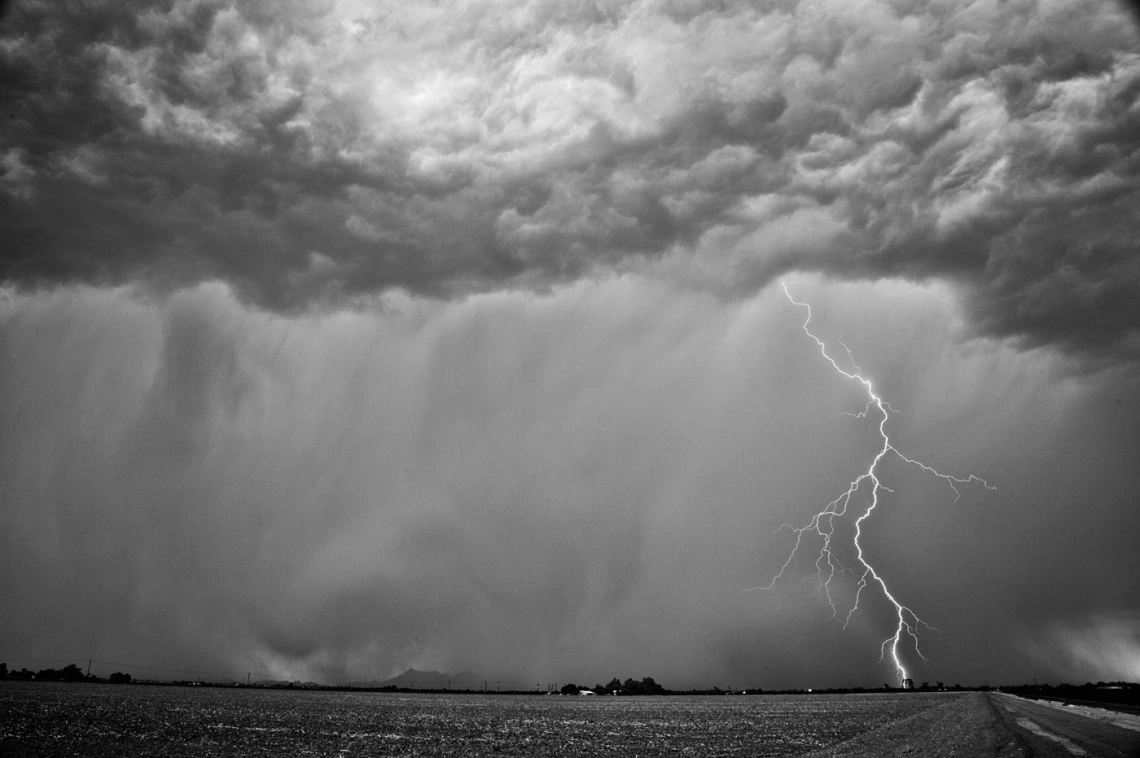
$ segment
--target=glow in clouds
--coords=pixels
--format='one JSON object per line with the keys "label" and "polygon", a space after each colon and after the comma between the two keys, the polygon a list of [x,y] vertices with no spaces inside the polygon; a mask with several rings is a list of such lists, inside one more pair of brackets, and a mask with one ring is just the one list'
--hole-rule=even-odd
{"label": "glow in clouds", "polygon": [[832,539],[835,533],[835,520],[846,515],[852,497],[868,479],[871,484],[870,503],[855,520],[853,543],[859,563],[863,569],[856,588],[854,600],[843,619],[845,629],[858,608],[863,591],[871,581],[878,584],[887,600],[893,605],[898,620],[894,633],[882,642],[880,661],[884,657],[889,646],[899,684],[909,677],[901,658],[900,647],[904,635],[913,640],[916,653],[925,661],[919,645],[919,626],[933,629],[909,607],[900,602],[890,590],[886,582],[868,561],[860,541],[863,524],[878,505],[880,491],[893,492],[880,481],[877,471],[880,463],[888,453],[894,453],[902,460],[946,481],[955,494],[955,502],[960,496],[957,484],[978,483],[989,490],[997,489],[973,474],[965,478],[944,474],[921,462],[907,457],[892,445],[885,427],[894,409],[875,392],[872,382],[863,376],[846,345],[839,340],[853,366],[853,371],[844,370],[828,352],[826,344],[809,329],[812,313],[810,304],[795,300],[786,282],[781,282],[784,292],[791,304],[807,309],[807,316],[802,326],[804,331],[819,347],[821,353],[838,373],[863,385],[869,399],[863,412],[841,414],[864,420],[874,407],[882,415],[877,428],[883,444],[866,470],[852,481],[846,490],[816,514],[803,527],[781,526],[796,533],[796,541],[780,571],[767,586],[754,588],[776,591],[776,582],[789,573],[794,573],[804,533],[815,532],[824,541],[815,562],[816,572],[813,576],[826,596],[834,618],[840,615],[833,597],[831,583],[837,572],[847,571],[832,551]]}

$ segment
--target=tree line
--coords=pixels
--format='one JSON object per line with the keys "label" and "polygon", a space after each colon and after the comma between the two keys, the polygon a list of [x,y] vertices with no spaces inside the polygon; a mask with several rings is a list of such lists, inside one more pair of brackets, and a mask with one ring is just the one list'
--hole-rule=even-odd
{"label": "tree line", "polygon": [[[605,685],[595,684],[591,691],[597,694],[624,695],[662,695],[667,694],[667,690],[659,684],[651,677],[646,677],[639,681],[629,678],[623,682],[615,677]],[[577,694],[583,690],[592,689],[572,683],[568,683],[561,688],[560,693],[565,694]]]}
{"label": "tree line", "polygon": [[114,672],[106,679],[87,674],[75,664],[70,664],[61,669],[47,668],[36,671],[32,671],[25,668],[9,671],[6,663],[0,662],[0,680],[21,681],[56,681],[73,682],[90,681],[95,682],[108,681],[112,683],[128,683],[132,680],[130,673]]}

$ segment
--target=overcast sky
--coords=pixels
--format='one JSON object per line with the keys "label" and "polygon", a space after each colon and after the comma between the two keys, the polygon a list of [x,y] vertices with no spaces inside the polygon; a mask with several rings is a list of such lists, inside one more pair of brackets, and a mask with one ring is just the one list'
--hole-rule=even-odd
{"label": "overcast sky", "polygon": [[800,528],[867,470],[884,444],[864,387],[828,363],[803,320],[846,372],[860,371],[893,410],[884,428],[899,453],[970,483],[955,486],[891,454],[878,463],[879,505],[861,524],[861,550],[895,596],[932,627],[900,652],[914,679],[963,683],[1140,679],[1140,26],[1123,5],[1102,0],[531,1],[405,3],[283,0],[54,3],[9,3],[0,28],[0,660],[87,658],[296,678],[387,677],[412,667],[534,682],[653,677],[666,686],[878,686],[896,676],[879,645],[895,631],[894,609],[873,583],[844,627],[862,569],[852,537],[872,491],[862,486],[832,534],[836,618],[813,576],[822,538],[810,534],[773,590]]}

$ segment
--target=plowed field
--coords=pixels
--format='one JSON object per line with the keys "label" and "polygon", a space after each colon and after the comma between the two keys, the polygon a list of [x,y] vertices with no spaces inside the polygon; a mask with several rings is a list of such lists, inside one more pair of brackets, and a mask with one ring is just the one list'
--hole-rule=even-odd
{"label": "plowed field", "polygon": [[840,743],[869,735],[888,726],[914,722],[916,717],[964,708],[967,696],[947,694],[879,694],[823,696],[752,696],[639,698],[481,695],[414,695],[242,689],[35,683],[0,684],[0,754],[7,756],[56,755],[113,756],[353,755],[463,755],[792,756],[828,751]]}

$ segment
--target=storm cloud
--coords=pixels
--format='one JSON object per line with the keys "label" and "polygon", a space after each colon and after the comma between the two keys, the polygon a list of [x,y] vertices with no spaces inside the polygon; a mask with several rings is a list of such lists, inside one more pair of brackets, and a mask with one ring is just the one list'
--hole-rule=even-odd
{"label": "storm cloud", "polygon": [[[865,533],[865,547],[897,593],[930,624],[918,679],[972,682],[1058,677],[1131,678],[1136,668],[1140,452],[1140,235],[1140,35],[1122,6],[1101,2],[612,2],[171,2],[14,3],[0,20],[0,598],[0,654],[8,659],[91,657],[190,670],[257,671],[290,678],[386,677],[411,667],[543,681],[653,676],[668,686],[877,686],[894,674],[877,659],[892,613],[873,596],[843,629],[802,567],[777,593],[756,591],[778,573],[793,545],[784,524],[801,525],[863,471],[882,443],[872,422],[853,418],[867,397],[824,362],[780,282],[813,307],[813,330],[858,365],[895,409],[888,428],[901,452],[959,476],[980,475],[998,489],[961,488],[895,461],[883,465],[888,492]],[[835,596],[850,600],[855,578],[840,576]]]}
{"label": "storm cloud", "polygon": [[750,294],[790,270],[821,272],[842,279],[943,279],[960,283],[976,332],[1082,352],[1136,356],[1138,162],[1140,37],[1121,7],[1109,2],[1022,2],[928,3],[919,8],[882,2],[720,3],[495,2],[421,7],[364,3],[91,3],[60,9],[44,3],[17,3],[4,21],[2,48],[4,276],[15,282],[129,282],[141,277],[165,287],[221,278],[261,305],[282,309],[394,287],[443,296],[505,286],[544,287],[608,269],[647,271],[724,293]]}
{"label": "storm cloud", "polygon": [[[155,302],[124,289],[61,288],[49,296],[10,296],[4,308],[1,476],[5,486],[2,583],[7,647],[40,654],[94,648],[104,658],[331,678],[362,674],[386,676],[408,666],[566,677],[645,669],[678,683],[721,677],[788,685],[806,680],[857,681],[874,667],[885,620],[871,603],[851,630],[832,623],[807,583],[780,589],[785,596],[741,592],[775,575],[791,544],[777,529],[833,497],[876,449],[873,430],[834,414],[861,407],[860,396],[821,366],[812,345],[793,339],[801,316],[776,292],[739,305],[626,278],[559,289],[545,296],[506,292],[447,303],[389,295],[360,310],[289,318],[249,310],[223,285],[204,285]],[[1137,576],[1132,534],[1136,412],[1130,383],[1126,415],[1102,379],[1073,385],[1056,359],[953,338],[954,311],[934,297],[891,299],[866,288],[830,292],[801,284],[816,299],[823,328],[841,328],[902,410],[894,432],[907,451],[952,471],[974,471],[1000,484],[998,494],[972,488],[957,503],[946,485],[902,468],[886,471],[895,494],[868,546],[897,587],[943,631],[926,642],[945,679],[1023,670],[1028,636],[1083,609],[1105,613],[1127,599],[1133,585],[1107,578]],[[1120,441],[1111,453],[1088,429]],[[813,645],[826,645],[835,656],[805,655]]]}

